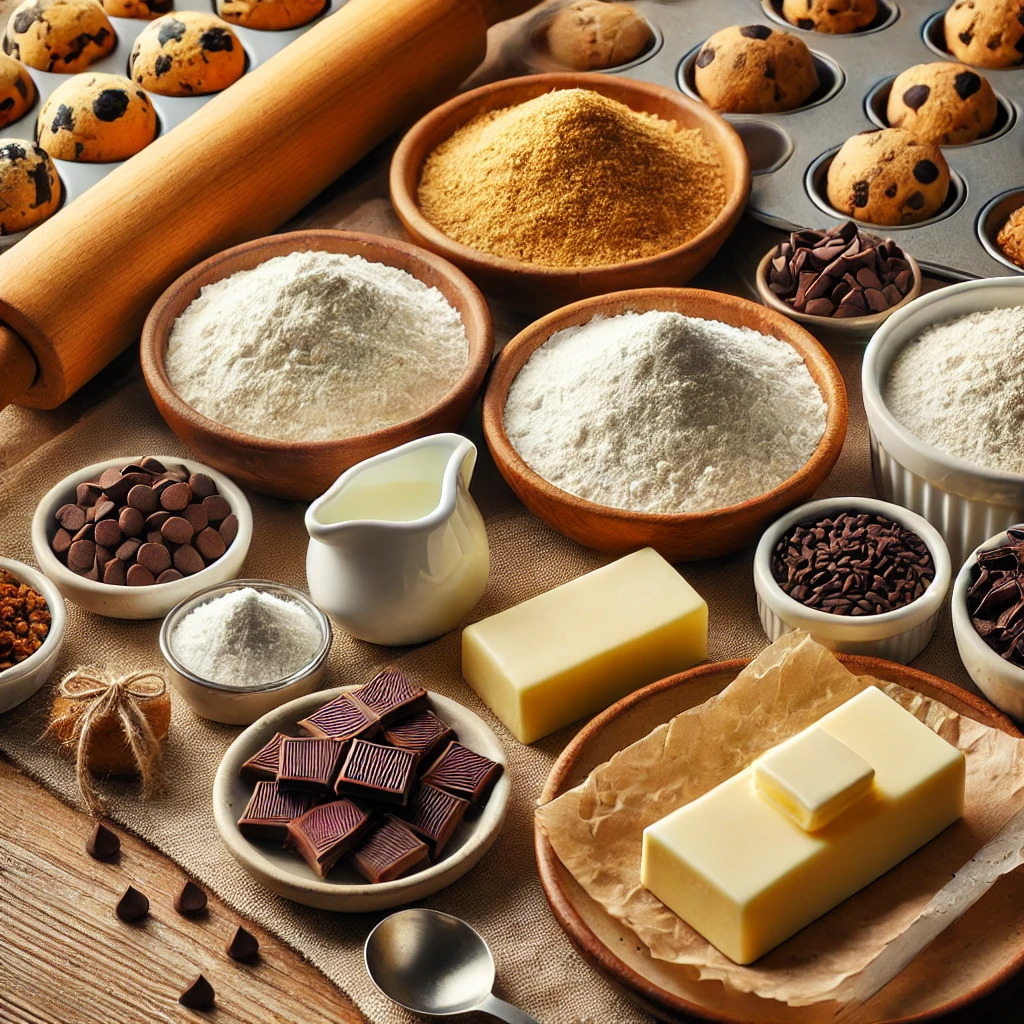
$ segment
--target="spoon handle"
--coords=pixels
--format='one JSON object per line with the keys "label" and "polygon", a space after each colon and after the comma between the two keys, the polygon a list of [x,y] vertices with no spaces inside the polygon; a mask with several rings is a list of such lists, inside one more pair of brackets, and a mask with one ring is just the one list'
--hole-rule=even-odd
{"label": "spoon handle", "polygon": [[516,1007],[490,994],[485,1000],[473,1009],[489,1015],[508,1024],[541,1024],[537,1019]]}

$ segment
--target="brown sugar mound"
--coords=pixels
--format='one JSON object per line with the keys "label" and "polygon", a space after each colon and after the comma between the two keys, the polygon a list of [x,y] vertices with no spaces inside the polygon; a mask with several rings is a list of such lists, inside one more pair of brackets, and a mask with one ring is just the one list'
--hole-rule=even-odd
{"label": "brown sugar mound", "polygon": [[717,153],[699,129],[679,129],[675,122],[637,111],[587,89],[568,89],[548,93],[519,105],[482,114],[465,124],[430,154],[421,174],[417,197],[423,215],[455,241],[503,258],[545,266],[588,267],[652,256],[683,244],[707,228],[726,203],[726,191]]}

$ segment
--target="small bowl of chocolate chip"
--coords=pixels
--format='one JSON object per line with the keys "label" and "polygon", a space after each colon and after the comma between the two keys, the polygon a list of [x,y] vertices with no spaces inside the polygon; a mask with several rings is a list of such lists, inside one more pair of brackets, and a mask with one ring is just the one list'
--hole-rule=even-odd
{"label": "small bowl of chocolate chip", "polygon": [[922,273],[916,261],[893,241],[861,231],[854,222],[850,221],[826,230],[805,229],[794,233],[763,256],[756,271],[756,286],[761,302],[796,321],[817,335],[853,341],[866,341],[891,314],[917,297],[922,289]]}
{"label": "small bowl of chocolate chip", "polygon": [[787,513],[765,531],[754,554],[754,578],[759,618],[771,642],[790,630],[802,629],[823,645],[838,652],[883,658],[906,664],[918,655],[932,638],[951,579],[950,555],[940,534],[923,517],[895,504],[865,497],[837,497],[810,502]]}

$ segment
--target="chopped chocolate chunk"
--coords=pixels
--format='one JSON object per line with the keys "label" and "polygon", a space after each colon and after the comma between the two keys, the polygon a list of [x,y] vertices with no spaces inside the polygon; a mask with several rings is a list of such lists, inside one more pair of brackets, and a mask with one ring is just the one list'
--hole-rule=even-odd
{"label": "chopped chocolate chunk", "polygon": [[928,99],[931,91],[929,86],[922,84],[918,84],[910,87],[904,91],[902,98],[905,105],[912,110],[917,111]]}
{"label": "chopped chocolate chunk", "polygon": [[121,89],[104,89],[97,94],[93,101],[92,107],[95,115],[102,122],[114,122],[123,116],[128,107],[129,99],[127,92]]}
{"label": "chopped chocolate chunk", "polygon": [[862,208],[868,205],[870,186],[869,181],[860,180],[853,183],[852,203],[855,208]]}
{"label": "chopped chocolate chunk", "polygon": [[244,777],[255,779],[276,780],[280,762],[280,750],[281,744],[286,737],[281,733],[276,733],[266,745],[241,765],[240,774]]}
{"label": "chopped chocolate chunk", "polygon": [[351,854],[350,863],[368,881],[375,884],[393,880],[411,869],[429,861],[429,848],[403,823],[389,813],[382,821],[370,830],[364,839]]}
{"label": "chopped chocolate chunk", "polygon": [[[351,741],[349,751],[337,780],[337,792],[390,803],[407,805],[415,780],[415,770],[418,760],[417,755],[411,751],[396,747],[386,746],[364,740],[356,739]],[[330,741],[304,741],[309,742],[334,742]]]}
{"label": "chopped chocolate chunk", "polygon": [[120,841],[117,835],[101,823],[97,823],[86,843],[86,852],[95,859],[103,861],[112,861],[118,856],[120,849]]}
{"label": "chopped chocolate chunk", "polygon": [[926,159],[922,159],[915,164],[912,172],[915,179],[922,184],[929,184],[935,181],[939,175],[939,170],[933,161]]}
{"label": "chopped chocolate chunk", "polygon": [[373,678],[370,682],[352,692],[352,696],[377,716],[383,726],[399,718],[426,707],[427,703],[427,693],[423,688],[409,680],[405,674],[395,669],[386,669]]}
{"label": "chopped chocolate chunk", "polygon": [[982,81],[980,76],[976,73],[972,71],[964,71],[957,74],[954,80],[954,88],[961,100],[966,101],[969,97],[977,92],[981,87]]}
{"label": "chopped chocolate chunk", "polygon": [[284,844],[288,835],[287,826],[290,821],[305,813],[317,802],[315,796],[309,793],[280,791],[276,783],[269,781],[258,781],[251,798],[238,822],[239,831],[248,838],[273,840]]}
{"label": "chopped chocolate chunk", "polygon": [[242,926],[237,926],[225,947],[226,954],[232,959],[238,961],[246,961],[252,959],[258,953],[259,943],[255,936]]}
{"label": "chopped chocolate chunk", "polygon": [[384,739],[394,746],[410,750],[419,755],[421,763],[443,744],[455,738],[451,728],[431,711],[425,710],[392,724],[384,732]]}
{"label": "chopped chocolate chunk", "polygon": [[144,894],[130,884],[124,892],[116,906],[115,911],[117,917],[126,922],[131,923],[141,920],[149,914],[149,900]]}
{"label": "chopped chocolate chunk", "polygon": [[470,805],[468,801],[429,784],[422,784],[418,788],[403,816],[410,829],[426,840],[430,845],[432,855],[436,861],[451,838]]}
{"label": "chopped chocolate chunk", "polygon": [[182,888],[176,897],[173,904],[175,911],[184,916],[197,916],[207,909],[207,896],[204,890],[190,880],[186,880]]}
{"label": "chopped chocolate chunk", "polygon": [[314,736],[342,741],[357,738],[370,738],[380,730],[380,723],[372,712],[347,693],[343,693],[320,708],[311,715],[296,724]]}
{"label": "chopped chocolate chunk", "polygon": [[214,1008],[215,1002],[215,992],[209,981],[200,972],[191,982],[178,998],[179,1003],[186,1008],[202,1011],[208,1011]]}
{"label": "chopped chocolate chunk", "polygon": [[289,841],[319,877],[325,877],[343,855],[351,849],[370,825],[370,816],[349,799],[339,799],[313,808],[305,814],[289,823],[288,828]]}
{"label": "chopped chocolate chunk", "polygon": [[503,765],[452,741],[433,765],[424,773],[422,781],[446,790],[475,804],[482,800],[501,773]]}
{"label": "chopped chocolate chunk", "polygon": [[280,745],[277,785],[282,792],[301,791],[324,796],[333,796],[335,783],[346,749],[345,744],[330,739],[286,737]]}

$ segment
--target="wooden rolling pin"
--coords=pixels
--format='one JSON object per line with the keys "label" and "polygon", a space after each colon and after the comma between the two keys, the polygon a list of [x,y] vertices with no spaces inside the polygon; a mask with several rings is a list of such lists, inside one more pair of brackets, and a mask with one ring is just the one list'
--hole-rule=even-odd
{"label": "wooden rolling pin", "polygon": [[162,290],[189,267],[214,252],[276,229],[392,132],[452,93],[485,56],[487,26],[530,9],[538,0],[351,0],[345,5],[110,174],[0,257],[0,408],[11,402],[45,408],[59,405],[138,337],[146,314]]}

